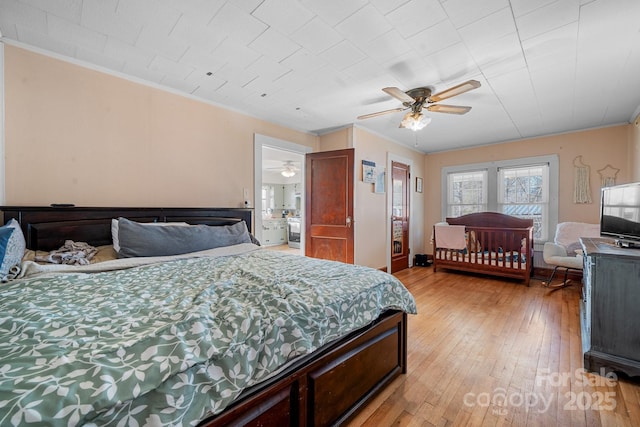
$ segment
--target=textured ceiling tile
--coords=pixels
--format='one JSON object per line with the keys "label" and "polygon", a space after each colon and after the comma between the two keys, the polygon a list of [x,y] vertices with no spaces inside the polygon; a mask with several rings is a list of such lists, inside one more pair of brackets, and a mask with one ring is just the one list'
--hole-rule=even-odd
{"label": "textured ceiling tile", "polygon": [[306,23],[313,19],[315,15],[310,11],[301,5],[299,1],[295,0],[266,0],[253,11],[252,15],[268,25],[274,28],[284,34],[289,35],[296,31]]}
{"label": "textured ceiling tile", "polygon": [[154,70],[152,70],[147,67],[143,67],[136,63],[132,62],[126,62],[123,68],[123,72],[130,76],[135,77],[144,81],[158,83],[165,77],[164,73]]}
{"label": "textured ceiling tile", "polygon": [[370,3],[374,5],[381,13],[386,15],[396,9],[405,4],[411,0],[370,0]]}
{"label": "textured ceiling tile", "polygon": [[163,57],[158,54],[151,62],[149,66],[150,70],[158,72],[165,75],[170,75],[176,78],[183,79],[193,72],[194,68],[188,65],[179,63]]}
{"label": "textured ceiling tile", "polygon": [[348,17],[334,28],[347,38],[358,45],[366,43],[374,39],[391,30],[392,27],[381,13],[371,5],[367,5],[357,11],[352,15]]}
{"label": "textured ceiling tile", "polygon": [[226,80],[219,78],[214,75],[207,75],[205,70],[197,69],[184,79],[188,84],[192,85],[195,89],[189,93],[195,93],[196,89],[199,88],[205,89],[209,91],[214,92],[225,84]]}
{"label": "textured ceiling tile", "polygon": [[401,89],[405,90],[415,86],[423,86],[425,83],[425,75],[424,70],[428,68],[433,69],[427,62],[424,57],[420,55],[416,55],[412,52],[411,52],[396,58],[391,61],[382,65],[386,68],[388,74],[400,83]]}
{"label": "textured ceiling tile", "polygon": [[258,76],[245,85],[247,89],[254,91],[260,94],[261,97],[269,97],[268,102],[272,101],[273,95],[275,93],[279,90],[282,89],[282,85],[278,82],[271,79],[260,76]]}
{"label": "textured ceiling tile", "polygon": [[365,82],[376,78],[384,74],[384,68],[370,58],[365,58],[365,59],[343,70],[342,75],[351,80],[353,86],[359,85]]}
{"label": "textured ceiling tile", "polygon": [[517,33],[514,32],[503,36],[488,43],[478,46],[474,45],[469,47],[470,52],[478,66],[486,77],[493,77],[528,67]]}
{"label": "textured ceiling tile", "polygon": [[442,21],[414,35],[407,40],[410,45],[414,48],[417,53],[423,56],[427,56],[441,50],[460,42],[460,36],[450,21]]}
{"label": "textured ceiling tile", "polygon": [[247,70],[233,65],[228,63],[215,73],[214,74],[215,77],[228,81],[237,86],[242,87],[246,86],[249,82],[257,78],[259,76],[255,73]]}
{"label": "textured ceiling tile", "polygon": [[506,8],[499,11],[459,29],[459,32],[466,45],[471,49],[481,49],[483,46],[488,45],[501,38],[510,34],[516,33],[516,27],[510,9]]}
{"label": "textured ceiling tile", "polygon": [[320,1],[316,0],[300,0],[301,3],[307,8],[315,13],[323,19],[328,25],[332,26],[336,25],[351,15],[366,4],[367,0],[351,0],[347,1],[341,0],[324,0]]}
{"label": "textured ceiling tile", "polygon": [[345,40],[323,52],[320,56],[333,66],[337,70],[342,70],[364,59],[365,55],[352,44]]}
{"label": "textured ceiling tile", "polygon": [[390,23],[395,26],[400,33],[406,38],[410,37],[446,19],[447,16],[438,0],[411,0],[386,15]]}
{"label": "textured ceiling tile", "polygon": [[194,47],[190,47],[181,58],[180,62],[187,64],[199,69],[206,70],[205,73],[210,72],[214,73],[225,65],[226,61],[218,56]]}
{"label": "textured ceiling tile", "polygon": [[0,19],[0,30],[4,36],[8,36],[9,34],[16,33],[16,26],[22,26],[23,33],[28,30],[31,34],[39,32],[43,34],[47,32],[46,14],[43,10],[36,8],[15,0],[3,0],[0,4],[1,8]]}
{"label": "textured ceiling tile", "polygon": [[[172,7],[178,10],[182,13],[197,21],[199,25],[208,25],[212,20],[221,10],[227,2],[227,0],[182,0],[178,1],[172,0],[163,0],[162,4],[166,7],[170,5]],[[234,9],[237,2],[234,1]]]}
{"label": "textured ceiling tile", "polygon": [[424,83],[429,85],[448,84],[462,80],[473,78],[480,72],[476,62],[463,43],[460,42],[439,51],[425,58],[425,61],[427,65],[424,71],[419,71],[425,78]]}
{"label": "textured ceiling tile", "polygon": [[522,49],[526,58],[529,67],[531,71],[541,68],[555,68],[557,64],[565,62],[571,62],[575,64],[576,58],[576,46],[578,42],[578,36],[579,26],[578,21],[557,29],[526,40],[522,42]]}
{"label": "textured ceiling tile", "polygon": [[104,54],[107,56],[122,58],[126,62],[132,63],[140,67],[147,67],[154,58],[155,54],[126,43],[121,41],[121,40],[110,37],[108,38],[104,48]]}
{"label": "textured ceiling tile", "polygon": [[107,40],[107,36],[90,30],[86,28],[67,21],[54,15],[49,15],[47,19],[48,29],[48,33],[54,38],[75,44],[89,50],[93,50],[98,52],[102,52],[105,46]]}
{"label": "textured ceiling tile", "polygon": [[212,52],[227,36],[226,34],[209,26],[199,24],[186,15],[182,15],[169,34],[169,38],[189,46],[193,46],[205,52]]}
{"label": "textured ceiling tile", "polygon": [[250,48],[262,54],[267,56],[277,62],[279,62],[286,58],[302,47],[300,46],[274,29],[268,29],[257,38],[253,42],[249,44]]}
{"label": "textured ceiling tile", "polygon": [[447,0],[443,2],[443,6],[449,18],[457,29],[485,17],[501,9],[509,7],[509,0],[488,0],[478,1],[458,0]]}
{"label": "textured ceiling tile", "polygon": [[86,49],[78,47],[76,51],[76,57],[81,60],[85,61],[89,63],[94,64],[107,69],[117,71],[122,71],[125,61],[121,58],[108,56],[94,50]]}
{"label": "textured ceiling tile", "polygon": [[228,35],[236,43],[248,45],[269,27],[267,25],[251,15],[244,12],[230,3],[226,3],[207,25],[217,32]]}
{"label": "textured ceiling tile", "polygon": [[172,60],[177,61],[181,58],[188,49],[188,45],[182,41],[175,38],[170,38],[165,29],[154,26],[145,26],[141,32],[135,43],[135,46],[143,51],[142,54],[155,53],[160,54]]}
{"label": "textured ceiling tile", "polygon": [[409,52],[413,49],[408,42],[400,35],[398,31],[394,29],[383,34],[367,43],[359,46],[362,51],[371,58],[380,63],[387,62]]}
{"label": "textured ceiling tile", "polygon": [[29,45],[33,45],[46,50],[68,57],[74,58],[76,53],[76,46],[61,40],[54,39],[40,32],[31,31],[30,27],[24,27],[21,25],[16,25],[17,36],[19,41]]}
{"label": "textured ceiling tile", "polygon": [[319,57],[311,54],[306,49],[300,49],[290,56],[281,62],[281,65],[298,72],[306,73],[310,73],[321,69],[327,65],[327,63]]}
{"label": "textured ceiling tile", "polygon": [[325,23],[321,18],[316,17],[307,23],[292,35],[292,39],[309,51],[316,54],[320,53],[337,44],[343,40],[343,36],[330,26]]}
{"label": "textured ceiling tile", "polygon": [[21,0],[21,2],[43,10],[74,23],[79,24],[80,22],[82,7],[82,0]]}
{"label": "textured ceiling tile", "polygon": [[234,5],[240,9],[247,13],[251,13],[255,10],[256,10],[259,5],[265,1],[263,0],[233,0]]}
{"label": "textured ceiling tile", "polygon": [[517,27],[521,39],[525,40],[569,24],[577,21],[579,17],[579,6],[575,0],[559,0],[554,3],[538,9],[528,14],[516,18]]}
{"label": "textured ceiling tile", "polygon": [[198,85],[191,81],[184,79],[180,79],[173,76],[165,76],[160,82],[160,84],[164,85],[171,88],[178,90],[178,91],[190,94],[192,93],[197,89]]}
{"label": "textured ceiling tile", "polygon": [[543,7],[552,4],[558,0],[510,0],[513,11],[514,16],[517,17],[521,16]]}
{"label": "textured ceiling tile", "polygon": [[84,0],[82,11],[81,25],[95,30],[104,34],[118,38],[125,42],[133,44],[136,40],[141,30],[141,25],[121,14],[116,14],[116,9],[117,1],[113,0],[106,1],[94,0]]}
{"label": "textured ceiling tile", "polygon": [[257,76],[262,76],[265,80],[272,81],[276,80],[285,74],[291,71],[290,67],[283,63],[285,62],[279,63],[265,56],[263,56],[246,68],[247,71],[256,75]]}
{"label": "textured ceiling tile", "polygon": [[260,53],[241,44],[230,38],[226,38],[211,54],[216,58],[225,63],[232,62],[239,67],[245,68],[258,59],[261,55]]}

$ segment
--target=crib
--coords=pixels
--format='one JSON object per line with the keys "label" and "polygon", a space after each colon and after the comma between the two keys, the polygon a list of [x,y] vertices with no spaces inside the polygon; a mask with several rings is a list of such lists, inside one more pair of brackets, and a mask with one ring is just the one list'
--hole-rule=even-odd
{"label": "crib", "polygon": [[[519,218],[495,212],[483,212],[470,214],[453,218],[446,218],[446,224],[456,226],[464,226],[464,241],[463,246],[447,247],[438,244],[438,235],[444,236],[442,228],[448,225],[434,225],[434,271],[445,269],[492,275],[522,280],[528,287],[533,271],[533,256],[534,252],[533,231],[533,220]],[[462,227],[456,227],[459,231]]]}

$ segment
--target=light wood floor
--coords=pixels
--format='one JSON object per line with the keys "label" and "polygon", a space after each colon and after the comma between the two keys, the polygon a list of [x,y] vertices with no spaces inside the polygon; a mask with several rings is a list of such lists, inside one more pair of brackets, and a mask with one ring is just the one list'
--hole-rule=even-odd
{"label": "light wood floor", "polygon": [[537,280],[533,280],[529,288],[518,282],[455,273],[433,272],[433,268],[417,267],[395,274],[416,297],[419,314],[409,317],[408,342],[408,373],[399,377],[355,417],[348,426],[640,426],[640,382],[621,378],[607,378],[582,371],[579,308],[580,284],[551,293]]}

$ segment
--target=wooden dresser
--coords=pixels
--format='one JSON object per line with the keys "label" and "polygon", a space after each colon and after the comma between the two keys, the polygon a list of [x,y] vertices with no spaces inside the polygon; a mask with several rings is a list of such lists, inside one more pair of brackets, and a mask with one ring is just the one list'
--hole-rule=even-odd
{"label": "wooden dresser", "polygon": [[597,238],[582,238],[581,242],[584,252],[583,293],[580,307],[582,344],[585,369],[591,371],[610,370],[622,372],[630,376],[640,376],[640,249],[618,248],[611,239]]}

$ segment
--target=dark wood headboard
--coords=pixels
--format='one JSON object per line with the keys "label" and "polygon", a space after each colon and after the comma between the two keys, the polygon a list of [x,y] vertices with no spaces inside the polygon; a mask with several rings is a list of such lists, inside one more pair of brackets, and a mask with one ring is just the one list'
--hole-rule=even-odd
{"label": "dark wood headboard", "polygon": [[42,207],[35,207],[5,206],[0,208],[3,224],[13,218],[19,222],[25,237],[28,249],[49,251],[58,248],[64,244],[65,240],[70,240],[86,242],[94,246],[108,245],[112,243],[111,230],[111,222],[113,218],[124,217],[139,222],[186,222],[190,224],[223,225],[229,225],[241,221],[246,221],[248,230],[252,232],[253,209],[241,208],[147,208],[121,207],[60,207],[56,206]]}

